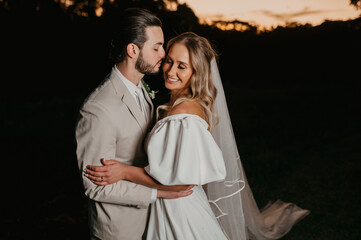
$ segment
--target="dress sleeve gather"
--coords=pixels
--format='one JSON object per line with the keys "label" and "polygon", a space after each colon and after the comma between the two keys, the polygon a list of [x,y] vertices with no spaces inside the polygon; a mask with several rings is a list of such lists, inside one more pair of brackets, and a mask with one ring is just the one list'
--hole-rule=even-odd
{"label": "dress sleeve gather", "polygon": [[211,134],[207,129],[208,125],[203,119],[196,115],[190,114],[175,114],[158,121],[148,136],[146,143],[146,149],[148,156],[149,164],[145,169],[148,174],[164,185],[171,185],[190,184],[201,185],[212,182],[224,180],[226,176],[226,171],[222,153],[220,149],[214,140]]}

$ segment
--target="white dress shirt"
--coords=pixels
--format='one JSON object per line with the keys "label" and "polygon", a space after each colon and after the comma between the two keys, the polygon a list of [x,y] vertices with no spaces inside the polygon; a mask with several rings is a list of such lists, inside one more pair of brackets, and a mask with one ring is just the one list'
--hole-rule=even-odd
{"label": "white dress shirt", "polygon": [[[150,120],[150,107],[148,103],[145,98],[144,93],[142,89],[142,81],[139,82],[138,86],[137,86],[129,80],[117,69],[116,64],[113,68],[117,74],[121,79],[127,88],[127,89],[131,94],[140,108],[147,122],[151,121]],[[151,199],[151,203],[155,202],[157,198],[157,189],[152,188],[152,192]]]}

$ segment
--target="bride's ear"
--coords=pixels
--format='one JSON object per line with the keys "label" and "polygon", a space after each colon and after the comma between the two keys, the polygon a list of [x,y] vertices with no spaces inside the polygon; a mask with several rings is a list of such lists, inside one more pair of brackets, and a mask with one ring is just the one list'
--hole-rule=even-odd
{"label": "bride's ear", "polygon": [[127,49],[127,54],[130,58],[134,59],[138,57],[140,50],[138,46],[133,43],[129,43],[127,46],[126,51]]}

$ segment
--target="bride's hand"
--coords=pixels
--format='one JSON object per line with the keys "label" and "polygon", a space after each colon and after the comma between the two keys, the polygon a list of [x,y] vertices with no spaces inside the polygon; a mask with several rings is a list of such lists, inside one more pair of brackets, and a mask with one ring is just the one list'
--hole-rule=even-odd
{"label": "bride's hand", "polygon": [[191,190],[194,186],[195,185],[160,185],[162,186],[158,188],[158,189],[166,191],[182,192],[186,192]]}
{"label": "bride's hand", "polygon": [[84,171],[86,177],[87,177],[95,184],[103,186],[117,182],[117,181],[125,179],[126,171],[126,170],[128,166],[116,160],[107,160],[101,159],[101,163],[105,166],[100,166],[88,165]]}

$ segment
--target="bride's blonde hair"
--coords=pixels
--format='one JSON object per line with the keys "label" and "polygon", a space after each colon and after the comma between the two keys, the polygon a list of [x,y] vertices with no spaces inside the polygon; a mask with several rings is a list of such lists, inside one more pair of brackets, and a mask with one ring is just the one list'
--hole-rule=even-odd
{"label": "bride's blonde hair", "polygon": [[217,94],[217,90],[213,84],[211,72],[211,60],[218,56],[207,39],[192,32],[185,32],[169,40],[167,47],[167,53],[173,45],[177,43],[183,44],[188,50],[190,55],[190,59],[193,69],[193,73],[190,80],[189,92],[181,96],[170,106],[166,105],[162,105],[157,108],[157,114],[159,117],[159,110],[171,111],[174,107],[185,101],[195,101],[199,102],[205,115],[205,119],[209,125],[209,131],[213,128],[214,124],[211,117],[214,115],[213,104]]}

